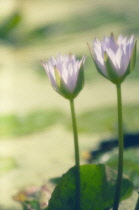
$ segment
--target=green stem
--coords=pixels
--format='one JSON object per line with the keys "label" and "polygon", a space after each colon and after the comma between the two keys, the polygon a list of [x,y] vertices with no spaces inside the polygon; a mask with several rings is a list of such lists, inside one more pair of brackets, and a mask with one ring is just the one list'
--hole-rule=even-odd
{"label": "green stem", "polygon": [[80,168],[79,153],[78,137],[77,129],[76,118],[75,114],[74,101],[72,98],[70,101],[71,112],[72,120],[73,133],[74,137],[74,144],[75,154],[75,158],[76,174],[76,193],[75,204],[75,208],[76,210],[80,210]]}
{"label": "green stem", "polygon": [[121,186],[122,181],[123,167],[123,150],[124,146],[123,139],[123,133],[122,116],[122,103],[121,90],[121,86],[120,84],[116,86],[117,88],[117,99],[118,115],[118,135],[119,145],[119,149],[118,166],[118,171],[116,187],[114,202],[113,206],[113,210],[118,210],[119,202],[120,202]]}
{"label": "green stem", "polygon": [[138,197],[137,202],[135,208],[135,210],[138,210],[139,208],[139,191],[138,193]]}

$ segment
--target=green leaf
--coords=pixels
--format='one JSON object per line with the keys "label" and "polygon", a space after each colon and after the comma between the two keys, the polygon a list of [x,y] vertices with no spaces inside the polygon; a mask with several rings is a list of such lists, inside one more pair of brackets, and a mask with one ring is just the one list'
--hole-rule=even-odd
{"label": "green leaf", "polygon": [[23,210],[41,210],[40,207],[39,202],[36,200],[32,200],[30,201],[26,201],[22,203],[22,206]]}
{"label": "green leaf", "polygon": [[21,19],[22,19],[20,14],[17,12],[15,12],[15,13],[8,17],[3,23],[2,25],[1,23],[0,30],[0,37],[4,38],[5,36],[9,35],[10,32],[18,26],[21,21]]}
{"label": "green leaf", "polygon": [[[133,191],[132,195],[127,199],[121,202],[119,206],[119,210],[135,210],[135,208],[137,202],[138,196],[136,191]],[[139,208],[137,209],[136,210],[139,210]]]}
{"label": "green leaf", "polygon": [[[84,165],[80,166],[81,180],[81,210],[103,210],[107,208],[112,206],[113,202],[115,187],[116,180],[117,176],[117,172],[109,167],[102,164],[94,165],[95,164],[91,164],[89,165]],[[67,173],[62,176],[62,178],[59,183],[56,187],[49,202],[49,207],[48,205],[47,210],[76,210],[75,207],[75,167],[72,167]],[[133,185],[132,184],[127,177],[124,177],[122,181],[122,186],[121,199],[124,199],[128,197],[131,193],[133,189]]]}
{"label": "green leaf", "polygon": [[50,178],[49,181],[54,184],[58,184],[61,179],[61,177],[53,177],[55,178]]}
{"label": "green leaf", "polygon": [[27,202],[23,203],[23,206],[24,210],[41,210],[40,207],[39,202],[36,200],[33,200],[29,201],[25,201]]}
{"label": "green leaf", "polygon": [[[139,173],[139,157],[138,148],[135,148],[131,149],[126,149],[124,152],[124,173],[127,174],[129,178],[130,178],[133,183],[135,187],[135,188],[139,188],[139,183],[138,179]],[[118,168],[117,167],[117,164],[118,154],[113,151],[108,153],[107,152],[108,157],[109,157],[107,161],[106,162],[107,165],[114,169]],[[103,154],[100,158],[100,162],[102,158],[103,161]]]}

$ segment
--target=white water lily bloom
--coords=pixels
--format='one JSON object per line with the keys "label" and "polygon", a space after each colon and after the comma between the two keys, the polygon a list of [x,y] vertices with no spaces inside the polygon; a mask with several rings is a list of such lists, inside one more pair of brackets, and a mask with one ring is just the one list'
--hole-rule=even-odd
{"label": "white water lily bloom", "polygon": [[127,37],[123,37],[122,35],[119,36],[117,41],[116,42],[112,33],[110,37],[104,37],[102,41],[97,40],[96,38],[93,42],[93,53],[91,49],[90,50],[97,69],[102,75],[111,81],[116,84],[120,84],[130,72],[134,70],[135,65],[136,55],[136,43],[133,35],[132,35],[129,40]]}
{"label": "white water lily bloom", "polygon": [[63,96],[68,99],[71,99],[76,97],[83,87],[84,83],[84,78],[83,65],[85,60],[84,56],[81,60],[77,60],[75,56],[75,55],[68,54],[70,55],[63,55],[63,56],[59,54],[56,58],[52,57],[48,61],[44,62],[42,62],[42,64],[48,76],[52,86],[57,92]]}

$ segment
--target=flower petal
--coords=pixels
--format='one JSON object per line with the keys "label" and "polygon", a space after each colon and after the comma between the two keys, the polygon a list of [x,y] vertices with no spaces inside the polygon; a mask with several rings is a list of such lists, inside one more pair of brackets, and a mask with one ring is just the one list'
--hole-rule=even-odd
{"label": "flower petal", "polygon": [[[77,81],[79,78],[79,73],[85,60],[84,56],[81,60],[82,61],[77,60],[74,54],[64,55],[59,54],[56,58],[52,57],[46,63],[42,62],[42,64],[45,69],[50,81],[52,85],[55,90],[66,98],[70,99],[69,98],[77,96],[77,92],[79,93],[80,90],[76,90],[76,94],[74,94],[75,89],[77,84]],[[81,80],[83,79],[81,78],[79,79]]]}
{"label": "flower petal", "polygon": [[95,62],[95,64],[98,70],[102,75],[106,77],[114,83],[116,84],[121,82],[126,78],[124,77],[130,73],[134,68],[135,64],[135,47],[136,49],[135,45],[134,36],[132,35],[129,40],[127,37],[123,37],[122,35],[119,35],[117,42],[116,42],[114,37],[112,33],[110,37],[104,37],[102,41],[95,39],[93,43],[93,58]]}

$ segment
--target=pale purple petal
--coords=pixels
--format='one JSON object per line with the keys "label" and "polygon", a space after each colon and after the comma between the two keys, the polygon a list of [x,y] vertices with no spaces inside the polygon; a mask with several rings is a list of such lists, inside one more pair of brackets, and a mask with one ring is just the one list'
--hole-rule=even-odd
{"label": "pale purple petal", "polygon": [[104,60],[102,61],[101,59],[101,63],[99,59],[98,60],[96,56],[94,56],[94,59],[96,64],[100,70],[102,74],[106,76],[107,78],[108,75],[106,71],[105,64],[104,65]]}
{"label": "pale purple petal", "polygon": [[129,40],[129,56],[130,58],[134,47],[135,42],[134,41],[134,36],[133,34]]}
{"label": "pale purple petal", "polygon": [[114,52],[116,53],[118,47],[117,43],[116,43],[114,38],[112,34],[110,37],[104,37],[101,43],[102,45],[103,50],[106,51],[110,49]]}
{"label": "pale purple petal", "polygon": [[105,68],[106,68],[104,64],[104,53],[106,52],[110,60],[113,67],[113,69],[118,76],[119,74],[119,78],[122,78],[126,72],[127,69],[130,61],[133,50],[135,43],[133,34],[129,40],[127,37],[123,37],[122,35],[119,36],[117,42],[115,40],[113,35],[109,36],[111,37],[104,37],[102,41],[101,42],[96,39],[94,40],[93,45],[93,57],[96,63],[96,64],[103,74],[108,77],[107,72]]}
{"label": "pale purple petal", "polygon": [[123,40],[124,39],[122,35],[119,35],[117,42],[119,46],[120,44],[121,46],[121,44]]}
{"label": "pale purple petal", "polygon": [[122,41],[121,45],[126,45],[126,44],[128,41],[127,37],[125,37]]}
{"label": "pale purple petal", "polygon": [[114,67],[117,68],[116,64],[116,60],[114,59],[116,59],[115,52],[110,48],[108,49],[106,49],[106,53],[107,53]]}
{"label": "pale purple petal", "polygon": [[51,57],[50,60],[45,63],[42,62],[42,64],[45,69],[51,83],[54,88],[57,92],[60,92],[60,90],[57,84],[55,76],[55,72],[54,69],[56,68],[59,73],[59,75],[61,78],[62,83],[67,90],[68,91],[71,93],[73,93],[76,86],[77,81],[80,69],[82,64],[83,64],[85,60],[84,56],[80,61],[78,60],[76,60],[76,58],[74,54],[72,55],[73,54],[66,55],[66,54],[62,56],[60,53],[56,58]]}
{"label": "pale purple petal", "polygon": [[122,47],[119,47],[119,48],[116,55],[116,60],[117,68],[117,72],[119,76],[123,76],[125,73],[129,63],[128,55],[126,53],[125,55]]}
{"label": "pale purple petal", "polygon": [[121,68],[122,62],[121,62],[123,58],[123,52],[122,47],[119,47],[115,56],[116,65],[117,69],[117,71],[119,74],[118,70]]}
{"label": "pale purple petal", "polygon": [[97,53],[103,54],[102,53],[102,47],[100,42],[96,39],[97,40],[94,40],[93,44],[93,48],[96,52]]}
{"label": "pale purple petal", "polygon": [[54,89],[57,89],[56,79],[55,78],[54,69],[52,65],[48,65],[47,63],[41,62],[45,70],[50,81],[52,86],[53,86]]}

